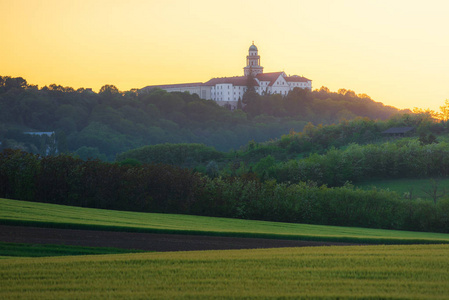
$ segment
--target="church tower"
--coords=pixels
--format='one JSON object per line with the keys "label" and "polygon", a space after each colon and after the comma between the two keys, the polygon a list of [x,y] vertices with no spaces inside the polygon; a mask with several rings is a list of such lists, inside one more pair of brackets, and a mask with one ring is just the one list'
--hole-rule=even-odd
{"label": "church tower", "polygon": [[256,46],[255,47],[254,42],[253,42],[251,46],[249,48],[249,53],[247,57],[247,65],[244,69],[244,75],[247,76],[251,73],[254,77],[258,74],[263,73],[263,68],[260,64],[260,57],[258,54],[258,50]]}

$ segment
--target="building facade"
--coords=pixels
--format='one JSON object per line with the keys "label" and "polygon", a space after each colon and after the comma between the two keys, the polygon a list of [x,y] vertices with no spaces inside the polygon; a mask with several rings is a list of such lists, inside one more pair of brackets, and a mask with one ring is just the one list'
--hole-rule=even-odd
{"label": "building facade", "polygon": [[263,73],[263,68],[260,64],[260,58],[257,47],[252,43],[249,49],[243,76],[214,78],[204,83],[196,83],[178,84],[147,86],[140,91],[148,91],[153,88],[160,88],[170,92],[176,91],[194,93],[198,94],[200,98],[216,101],[220,105],[229,105],[233,108],[237,107],[238,100],[242,99],[243,95],[249,86],[253,86],[255,90],[258,94],[277,94],[286,95],[296,87],[304,89],[312,90],[312,81],[304,77],[296,75],[288,76],[283,72],[279,72]]}

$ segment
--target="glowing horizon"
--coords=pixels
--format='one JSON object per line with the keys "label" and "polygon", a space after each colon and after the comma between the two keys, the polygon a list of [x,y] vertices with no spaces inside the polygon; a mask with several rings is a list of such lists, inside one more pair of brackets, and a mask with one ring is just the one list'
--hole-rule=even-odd
{"label": "glowing horizon", "polygon": [[312,80],[314,90],[324,86],[335,92],[342,88],[369,95],[373,100],[400,108],[429,108],[437,111],[449,96],[449,17],[449,2],[440,0],[420,1],[359,1],[353,0],[285,1],[281,4],[275,1],[236,1],[216,2],[201,0],[186,1],[104,0],[88,1],[48,0],[44,1],[30,0],[0,1],[0,9],[3,13],[0,25],[4,45],[0,49],[0,76],[24,77],[30,83],[42,87],[53,83],[74,88],[91,88],[97,92],[104,84],[113,84],[123,91],[149,85],[196,82],[207,82],[211,77],[242,76],[248,48],[253,40],[258,48],[264,72],[282,71],[303,76]]}

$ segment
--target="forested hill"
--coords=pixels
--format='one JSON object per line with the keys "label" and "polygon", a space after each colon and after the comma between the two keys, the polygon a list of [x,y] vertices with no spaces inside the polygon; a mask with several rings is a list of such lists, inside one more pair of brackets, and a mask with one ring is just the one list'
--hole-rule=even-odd
{"label": "forested hill", "polygon": [[55,132],[58,151],[75,153],[82,158],[92,157],[113,160],[118,153],[145,145],[151,145],[163,143],[201,143],[223,151],[240,148],[251,140],[260,142],[278,138],[292,130],[300,132],[308,122],[318,125],[336,123],[343,119],[350,120],[360,116],[375,119],[386,119],[399,112],[398,109],[374,101],[365,95],[357,95],[353,91],[341,89],[336,93],[324,88],[312,92],[300,89],[295,89],[285,97],[278,95],[245,95],[243,101],[245,108],[232,111],[218,105],[213,101],[200,99],[197,94],[179,93],[170,93],[157,89],[141,94],[136,90],[121,92],[113,85],[104,85],[98,94],[89,89],[75,89],[54,84],[41,88],[28,84],[24,78],[0,77],[0,140],[2,148],[18,148],[29,152],[43,154],[52,150],[48,146],[50,142],[46,136],[30,135],[23,132]]}

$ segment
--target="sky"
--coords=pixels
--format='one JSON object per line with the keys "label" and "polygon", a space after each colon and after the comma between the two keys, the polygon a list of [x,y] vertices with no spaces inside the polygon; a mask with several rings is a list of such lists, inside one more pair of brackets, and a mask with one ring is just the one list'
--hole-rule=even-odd
{"label": "sky", "polygon": [[258,48],[264,72],[284,71],[288,75],[301,75],[312,80],[313,90],[325,86],[334,91],[344,88],[369,95],[373,100],[399,108],[418,108],[438,110],[449,96],[449,0],[416,1],[412,0],[258,0],[229,0],[225,1],[199,0],[0,0],[0,76],[24,77],[29,83],[42,87],[53,83],[74,88],[91,88],[97,92],[104,84],[111,84],[124,91],[149,85],[197,82],[207,82],[211,77],[242,76],[249,47],[253,41]]}

